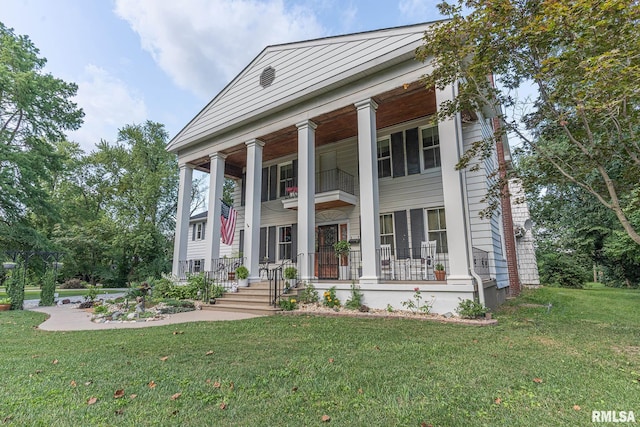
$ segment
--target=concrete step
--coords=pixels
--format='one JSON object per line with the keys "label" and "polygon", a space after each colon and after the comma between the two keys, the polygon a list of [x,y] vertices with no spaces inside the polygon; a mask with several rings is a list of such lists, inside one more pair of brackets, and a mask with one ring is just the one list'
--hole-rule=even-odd
{"label": "concrete step", "polygon": [[266,292],[259,292],[255,291],[251,292],[247,291],[247,292],[230,293],[230,292],[225,293],[221,299],[228,300],[256,300],[265,302],[269,302],[269,295],[268,291]]}

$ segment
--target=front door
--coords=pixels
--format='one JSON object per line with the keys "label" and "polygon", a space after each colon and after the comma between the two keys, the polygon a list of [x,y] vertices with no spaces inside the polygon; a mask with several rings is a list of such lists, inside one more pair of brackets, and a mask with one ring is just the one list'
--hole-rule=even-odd
{"label": "front door", "polygon": [[338,258],[335,254],[334,245],[338,240],[338,224],[332,225],[318,226],[318,234],[317,238],[318,250],[318,279],[331,279],[335,280],[339,279]]}

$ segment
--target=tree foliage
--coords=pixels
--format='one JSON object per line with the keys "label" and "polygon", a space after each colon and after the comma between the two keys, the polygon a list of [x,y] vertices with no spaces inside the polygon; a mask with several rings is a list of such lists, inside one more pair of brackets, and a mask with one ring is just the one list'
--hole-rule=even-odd
{"label": "tree foliage", "polygon": [[54,216],[56,212],[50,201],[45,185],[60,167],[60,158],[56,152],[55,143],[64,139],[65,131],[78,129],[82,122],[83,113],[72,100],[76,93],[77,85],[63,81],[43,72],[46,60],[38,56],[39,52],[27,36],[17,36],[12,30],[0,23],[0,236],[0,244],[26,247],[41,246],[46,244],[30,225],[28,215],[35,214]]}
{"label": "tree foliage", "polygon": [[[425,78],[426,87],[443,88],[451,84],[457,85],[457,98],[441,106],[439,117],[445,118],[463,111],[483,111],[488,116],[498,116],[502,129],[494,135],[500,139],[505,132],[517,133],[524,142],[524,151],[543,165],[534,180],[548,183],[570,183],[595,199],[614,214],[619,224],[632,241],[640,245],[640,224],[631,217],[639,208],[640,140],[640,5],[638,1],[622,0],[589,1],[585,0],[556,1],[550,0],[462,0],[454,4],[444,2],[438,7],[451,19],[438,24],[425,34],[425,43],[417,52],[418,58],[431,64],[433,69]],[[518,104],[513,93],[530,82],[537,92],[531,109],[520,115],[504,114]],[[459,165],[464,167],[469,159],[486,151],[486,147],[496,142],[487,140],[475,145]],[[496,86],[490,77],[495,75]]]}

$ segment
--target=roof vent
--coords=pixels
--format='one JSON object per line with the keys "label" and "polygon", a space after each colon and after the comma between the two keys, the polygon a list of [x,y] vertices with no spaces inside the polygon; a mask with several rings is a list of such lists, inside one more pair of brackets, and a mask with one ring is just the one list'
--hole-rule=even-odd
{"label": "roof vent", "polygon": [[275,70],[273,67],[269,66],[269,67],[265,68],[261,74],[260,77],[260,85],[264,88],[265,88],[271,85],[275,79]]}

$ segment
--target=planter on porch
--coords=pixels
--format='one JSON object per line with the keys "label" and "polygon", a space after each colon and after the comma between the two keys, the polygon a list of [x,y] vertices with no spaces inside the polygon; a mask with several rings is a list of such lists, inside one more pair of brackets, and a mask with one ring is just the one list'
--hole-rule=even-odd
{"label": "planter on porch", "polygon": [[434,272],[437,281],[445,281],[446,273],[442,264],[436,264]]}
{"label": "planter on porch", "polygon": [[241,266],[237,268],[235,273],[238,279],[238,287],[248,287],[248,283],[249,271],[245,266]]}
{"label": "planter on porch", "polygon": [[341,265],[339,268],[339,276],[340,280],[350,280],[350,267],[347,265]]}

